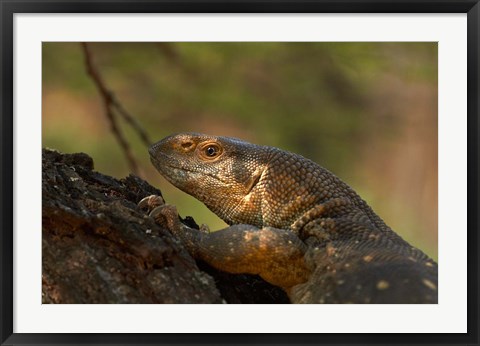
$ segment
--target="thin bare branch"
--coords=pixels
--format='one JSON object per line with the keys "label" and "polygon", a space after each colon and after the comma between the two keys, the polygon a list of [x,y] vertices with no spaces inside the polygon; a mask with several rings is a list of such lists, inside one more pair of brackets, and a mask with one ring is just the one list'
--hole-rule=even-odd
{"label": "thin bare branch", "polygon": [[126,110],[115,98],[116,97],[112,96],[113,100],[113,102],[118,112],[125,120],[128,123],[136,130],[140,138],[146,146],[150,146],[152,143],[148,135],[145,130],[141,127],[140,123],[129,113]]}
{"label": "thin bare branch", "polygon": [[89,45],[86,42],[81,43],[84,54],[87,72],[92,79],[99,92],[104,104],[106,114],[111,130],[122,149],[132,172],[137,175],[142,176],[137,162],[134,156],[130,146],[117,123],[116,112],[131,126],[132,126],[146,146],[150,146],[151,142],[146,132],[134,117],[128,113],[115,96],[107,87],[99,72],[93,62]]}
{"label": "thin bare branch", "polygon": [[155,44],[157,47],[168,60],[173,63],[178,63],[179,58],[179,54],[178,53],[170,42],[159,42]]}

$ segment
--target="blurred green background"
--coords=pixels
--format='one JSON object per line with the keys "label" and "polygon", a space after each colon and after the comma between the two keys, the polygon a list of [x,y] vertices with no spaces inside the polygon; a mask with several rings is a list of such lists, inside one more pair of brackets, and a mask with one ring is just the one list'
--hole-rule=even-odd
{"label": "blurred green background", "polygon": [[[301,154],[327,168],[353,187],[396,232],[437,260],[437,43],[89,43],[92,57],[105,82],[123,105],[143,125],[154,142],[172,133],[190,131],[237,137],[254,143],[275,146]],[[124,155],[111,132],[98,91],[86,72],[83,52],[80,43],[53,43],[43,43],[43,146],[66,152],[84,152],[93,157],[96,171],[123,178],[130,173]],[[134,131],[123,123],[121,127],[132,147],[147,181],[161,189],[167,202],[177,205],[180,215],[192,215],[198,223],[208,224],[213,231],[226,225],[198,201],[175,188],[158,175],[149,161],[147,150]]]}

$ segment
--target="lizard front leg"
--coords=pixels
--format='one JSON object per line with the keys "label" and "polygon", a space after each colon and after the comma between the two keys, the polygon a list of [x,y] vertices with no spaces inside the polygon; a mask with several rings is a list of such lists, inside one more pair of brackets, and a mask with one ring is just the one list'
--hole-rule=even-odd
{"label": "lizard front leg", "polygon": [[307,249],[305,244],[291,231],[268,227],[260,229],[250,225],[234,225],[212,233],[205,233],[187,226],[180,221],[176,208],[170,205],[159,205],[150,212],[150,216],[158,223],[169,229],[183,244],[195,259],[199,259],[220,270],[233,273],[257,274],[268,282],[282,288],[288,292],[290,288],[307,280],[310,274],[310,270],[305,263],[304,256]]}

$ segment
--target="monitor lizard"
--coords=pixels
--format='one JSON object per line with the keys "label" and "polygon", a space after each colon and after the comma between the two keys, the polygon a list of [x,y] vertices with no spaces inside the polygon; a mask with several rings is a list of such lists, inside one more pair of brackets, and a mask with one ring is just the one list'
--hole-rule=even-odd
{"label": "monitor lizard", "polygon": [[215,232],[194,229],[182,223],[174,206],[165,204],[160,196],[148,196],[139,203],[140,207],[146,208],[157,222],[165,225],[185,246],[194,258],[203,260],[215,268],[231,273],[259,274],[266,281],[284,289],[292,303],[437,303],[437,264],[420,250],[410,245],[386,225],[354,190],[328,170],[302,156],[273,147],[256,145],[232,138],[184,132],[164,138],[149,148],[151,161],[161,175],[178,188],[198,199],[230,226]]}

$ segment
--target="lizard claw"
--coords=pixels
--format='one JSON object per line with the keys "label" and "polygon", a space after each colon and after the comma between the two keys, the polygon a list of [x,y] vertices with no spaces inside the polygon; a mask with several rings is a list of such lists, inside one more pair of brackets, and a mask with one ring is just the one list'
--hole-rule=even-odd
{"label": "lizard claw", "polygon": [[201,224],[200,228],[199,229],[200,232],[205,233],[207,234],[211,232],[209,226],[205,224]]}
{"label": "lizard claw", "polygon": [[[178,234],[185,227],[182,223],[177,210],[175,206],[166,204],[162,196],[158,195],[151,195],[142,199],[138,204],[138,205],[142,210],[146,210],[156,223],[167,229],[174,234]],[[204,233],[209,233],[210,231],[206,225],[202,225],[199,230]]]}
{"label": "lizard claw", "polygon": [[156,195],[151,195],[144,198],[138,203],[138,207],[139,207],[143,210],[151,211],[157,207],[164,205],[165,205],[165,202],[162,196]]}
{"label": "lizard claw", "polygon": [[150,212],[149,216],[153,218],[156,223],[168,229],[171,233],[176,234],[182,230],[182,224],[178,215],[176,207],[172,205],[168,205],[164,204],[156,207]]}

